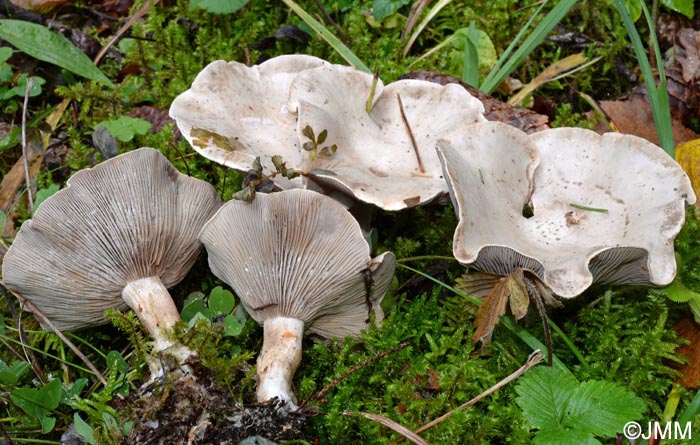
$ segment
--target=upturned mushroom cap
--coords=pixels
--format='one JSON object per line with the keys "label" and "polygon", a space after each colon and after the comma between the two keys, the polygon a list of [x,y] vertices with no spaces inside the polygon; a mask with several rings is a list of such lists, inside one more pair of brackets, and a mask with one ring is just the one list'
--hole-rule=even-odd
{"label": "upturned mushroom cap", "polygon": [[303,321],[308,331],[327,337],[357,336],[368,327],[369,311],[374,308],[377,323],[384,317],[379,304],[390,284],[394,269],[394,254],[387,252],[373,259],[358,224],[346,209],[332,199],[311,191],[296,189],[267,195],[258,193],[252,203],[235,200],[228,202],[205,224],[199,236],[207,249],[210,267],[213,273],[231,286],[252,318],[262,324],[267,319],[278,317],[294,318]]}
{"label": "upturned mushroom cap", "polygon": [[[460,222],[454,235],[454,255],[461,262],[491,273],[510,274],[519,266],[534,272],[559,296],[569,298],[580,294],[593,283],[666,285],[672,281],[676,270],[673,241],[683,224],[686,204],[696,201],[688,177],[659,147],[637,137],[612,133],[601,135],[584,129],[564,128],[543,131],[529,136],[513,127],[498,123],[483,123],[471,127],[468,131],[441,141],[438,150]],[[523,216],[523,206],[529,203],[534,216]]]}
{"label": "upturned mushroom cap", "polygon": [[4,259],[2,267],[3,278],[8,287],[31,301],[62,331],[105,323],[104,310],[111,308],[125,308],[122,292],[128,283],[151,277],[159,278],[166,288],[178,283],[190,269],[202,247],[196,236],[204,223],[222,203],[211,184],[180,174],[161,153],[151,148],[143,148],[113,158],[90,169],[80,171],[68,180],[68,186],[43,202],[32,219],[25,222]]}
{"label": "upturned mushroom cap", "polygon": [[[265,175],[275,170],[270,160],[270,156],[281,155],[290,167],[299,165],[301,153],[296,132],[296,110],[286,109],[291,81],[299,72],[327,64],[321,59],[303,55],[287,55],[271,59],[259,65],[250,67],[237,62],[214,61],[198,74],[190,89],[178,96],[171,105],[170,114],[184,136],[196,151],[213,161],[243,172],[250,170],[256,157],[260,156]],[[292,187],[285,178],[277,177],[274,181],[282,188]]]}
{"label": "upturned mushroom cap", "polygon": [[[402,80],[385,86],[377,80],[370,112],[366,112],[366,104],[371,95],[373,76],[349,67],[334,65],[326,66],[298,73],[292,84],[288,109],[298,109],[298,130],[302,143],[308,140],[302,132],[305,127],[310,126],[317,135],[325,129],[328,135],[324,146],[337,145],[337,150],[334,155],[317,157],[313,162],[308,153],[303,152],[302,170],[311,172],[313,180],[323,185],[331,186],[360,200],[388,210],[398,210],[428,202],[448,192],[435,148],[437,140],[444,134],[477,122],[483,122],[483,104],[458,85],[442,86],[431,82],[415,80]],[[412,143],[407,124],[410,128],[416,147]]]}

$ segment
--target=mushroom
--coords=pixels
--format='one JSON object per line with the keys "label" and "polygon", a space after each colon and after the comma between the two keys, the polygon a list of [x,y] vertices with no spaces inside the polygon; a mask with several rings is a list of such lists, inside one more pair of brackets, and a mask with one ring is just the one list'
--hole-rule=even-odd
{"label": "mushroom", "polygon": [[268,175],[276,171],[270,157],[280,155],[289,167],[307,173],[306,178],[287,180],[280,175],[272,178],[279,189],[302,188],[337,190],[358,200],[390,210],[397,210],[428,202],[448,192],[434,148],[440,135],[472,123],[484,121],[482,103],[458,85],[443,86],[427,81],[403,80],[385,86],[370,74],[346,66],[334,65],[312,57],[295,55],[274,58],[258,66],[248,67],[239,63],[219,61],[210,64],[197,76],[191,88],[174,99],[170,112],[185,137],[195,149],[209,159],[245,172],[252,168],[255,157],[260,156],[264,174]]}
{"label": "mushroom", "polygon": [[376,323],[384,318],[380,303],[391,281],[395,265],[394,253],[387,252],[373,259],[357,222],[342,206],[329,197],[307,190],[297,189],[270,194],[257,194],[252,203],[235,200],[226,203],[205,225],[199,235],[208,252],[212,272],[232,287],[249,315],[264,327],[263,347],[257,362],[258,385],[257,399],[262,402],[276,398],[286,401],[289,408],[295,409],[295,399],[291,389],[291,380],[301,360],[303,332],[307,331],[326,338],[356,336],[370,325],[370,312],[374,310]]}
{"label": "mushroom", "polygon": [[[208,65],[197,76],[190,89],[179,95],[171,105],[170,114],[184,136],[196,151],[211,160],[244,173],[251,169],[256,157],[260,157],[265,175],[276,171],[270,158],[278,154],[291,165],[299,165],[301,155],[296,132],[296,120],[295,111],[286,108],[291,81],[299,72],[328,64],[321,59],[304,55],[286,55],[271,59],[259,65],[249,67],[244,64],[219,60]],[[301,186],[300,178],[292,183],[279,175],[273,181],[282,189]]]}
{"label": "mushroom", "polygon": [[192,266],[202,247],[196,236],[206,220],[220,207],[221,201],[211,184],[180,174],[162,154],[152,148],[142,148],[108,160],[90,169],[82,170],[69,179],[68,186],[43,202],[31,220],[25,221],[3,261],[2,272],[6,285],[36,305],[56,327],[62,330],[72,330],[105,323],[104,311],[110,308],[132,308],[155,341],[154,352],[169,350],[182,364],[193,352],[171,340],[165,331],[181,318],[167,290],[181,281]]}
{"label": "mushroom", "polygon": [[[570,298],[580,294],[593,283],[665,285],[671,282],[676,272],[673,241],[683,224],[686,204],[693,204],[695,198],[689,179],[679,166],[658,147],[638,137],[611,133],[600,135],[588,130],[573,128],[552,129],[529,135],[505,124],[491,122],[472,125],[467,132],[450,135],[440,142],[438,151],[459,220],[454,237],[454,255],[462,263],[483,271],[506,275],[521,267],[534,273],[560,297]],[[528,203],[534,214],[526,215],[523,210]]]}
{"label": "mushroom", "polygon": [[327,134],[325,145],[337,147],[336,153],[323,156],[304,156],[301,170],[309,172],[312,179],[323,186],[331,186],[361,201],[389,210],[399,210],[428,202],[447,193],[447,188],[435,149],[436,142],[441,135],[474,123],[483,122],[483,104],[461,87],[453,84],[444,86],[421,80],[401,80],[385,86],[371,75],[348,67],[333,65],[327,65],[299,73],[292,83],[288,109],[297,109],[299,137],[305,142],[307,126],[317,134],[326,129]]}

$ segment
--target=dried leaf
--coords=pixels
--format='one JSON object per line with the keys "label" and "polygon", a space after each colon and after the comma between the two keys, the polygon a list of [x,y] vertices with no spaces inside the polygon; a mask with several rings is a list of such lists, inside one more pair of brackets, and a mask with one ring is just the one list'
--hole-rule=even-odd
{"label": "dried leaf", "polygon": [[344,411],[343,415],[360,415],[366,418],[379,423],[389,428],[398,433],[406,439],[418,445],[428,445],[428,442],[417,434],[400,424],[392,420],[380,415],[362,412]]}
{"label": "dried leaf", "polygon": [[468,274],[465,274],[455,280],[455,288],[466,294],[483,300],[490,292],[501,278],[500,276],[483,272],[476,271],[472,271]]}
{"label": "dried leaf", "polygon": [[683,28],[679,33],[679,39],[680,43],[685,50],[685,54],[678,54],[676,57],[682,68],[682,74],[683,80],[687,83],[689,83],[696,79],[700,78],[700,32],[694,30],[689,28]]}
{"label": "dried leaf", "polygon": [[253,201],[255,197],[256,192],[254,187],[248,186],[237,192],[233,194],[232,199],[242,200],[249,203]]}
{"label": "dried leaf", "polygon": [[529,305],[529,295],[525,284],[523,280],[523,273],[521,268],[519,270],[507,277],[507,281],[506,286],[508,287],[510,308],[512,314],[516,321],[523,318],[527,313]]}
{"label": "dried leaf", "polygon": [[[259,177],[263,177],[263,169],[261,163],[260,158],[258,155],[253,161],[251,170]],[[273,164],[274,162],[274,156],[273,158]]]}
{"label": "dried leaf", "polygon": [[500,278],[478,309],[476,318],[474,322],[475,326],[475,330],[472,339],[475,342],[482,341],[482,347],[486,347],[490,342],[495,326],[500,322],[500,317],[504,315],[509,296],[508,277]]}
{"label": "dried leaf", "polygon": [[695,139],[676,146],[675,155],[677,161],[689,177],[694,191],[697,196],[700,196],[700,139]]}

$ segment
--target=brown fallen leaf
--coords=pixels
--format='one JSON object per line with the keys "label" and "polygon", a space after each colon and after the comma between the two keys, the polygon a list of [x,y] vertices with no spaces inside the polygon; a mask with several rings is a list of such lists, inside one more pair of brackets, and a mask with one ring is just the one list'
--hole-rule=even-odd
{"label": "brown fallen leaf", "polygon": [[682,319],[673,327],[677,335],[688,340],[690,344],[682,345],[675,351],[688,359],[688,363],[679,366],[678,371],[682,374],[676,381],[687,388],[691,388],[695,389],[700,388],[700,325],[689,319]]}
{"label": "brown fallen leaf", "polygon": [[530,299],[527,288],[524,282],[523,273],[523,269],[518,269],[508,277],[507,283],[509,294],[509,306],[512,314],[516,321],[522,319],[527,313],[529,307]]}
{"label": "brown fallen leaf", "polygon": [[513,126],[527,133],[531,133],[549,128],[548,122],[549,118],[545,115],[539,114],[531,110],[524,108],[514,107],[491,96],[463,82],[458,78],[440,73],[429,71],[415,71],[400,77],[403,79],[411,79],[424,80],[444,85],[451,83],[455,83],[460,85],[466,89],[470,94],[480,100],[484,105],[485,111],[484,115],[487,120],[503,122]]}
{"label": "brown fallen leaf", "polygon": [[675,59],[682,65],[682,78],[687,84],[700,78],[700,32],[694,30],[689,28],[682,28],[679,33],[679,42],[684,51],[677,54]]}
{"label": "brown fallen leaf", "polygon": [[[600,101],[600,106],[605,112],[617,128],[622,133],[635,135],[643,138],[655,144],[658,144],[658,137],[650,105],[646,99],[638,96],[632,96],[625,100],[605,101]],[[676,145],[700,137],[697,133],[686,127],[676,118],[672,118],[672,128],[674,143]],[[597,132],[605,132],[610,130],[606,124],[596,128]]]}
{"label": "brown fallen leaf", "polygon": [[[676,160],[690,178],[693,189],[696,195],[700,196],[700,139],[695,139],[676,146],[675,153]],[[700,204],[696,203],[696,208],[700,208]]]}
{"label": "brown fallen leaf", "polygon": [[475,328],[472,339],[475,343],[480,341],[483,348],[487,347],[490,342],[495,326],[499,323],[500,319],[505,313],[506,307],[510,293],[510,289],[508,283],[510,277],[505,277],[500,279],[483,301],[477,312],[476,318],[474,322]]}

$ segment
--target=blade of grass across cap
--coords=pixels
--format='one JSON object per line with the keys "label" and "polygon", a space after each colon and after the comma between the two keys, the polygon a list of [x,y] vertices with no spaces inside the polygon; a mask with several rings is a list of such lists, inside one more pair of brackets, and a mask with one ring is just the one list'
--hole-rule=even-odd
{"label": "blade of grass across cap", "polygon": [[[534,350],[538,349],[542,351],[548,350],[544,344],[525,329],[515,323],[515,322],[510,316],[502,316],[500,323],[518,337],[526,344]],[[481,300],[474,297],[469,296],[449,285],[421,271],[401,263],[397,263],[398,266],[420,275],[428,279],[459,296],[478,307],[482,304]],[[553,362],[555,366],[570,373],[565,364],[557,357],[553,355]]]}
{"label": "blade of grass across cap", "polygon": [[292,0],[281,0],[291,9],[311,28],[316,32],[351,65],[357,69],[370,73],[372,72],[346,45],[324,26],[309,14],[300,6]]}
{"label": "blade of grass across cap", "polygon": [[648,10],[645,4],[640,2],[650,31],[651,39],[656,58],[659,77],[659,85],[655,84],[653,73],[639,34],[628,12],[623,0],[614,0],[614,4],[622,20],[632,45],[642,73],[659,139],[659,144],[673,159],[674,155],[674,145],[671,126],[671,120],[668,94],[666,90],[666,80],[664,72],[663,61],[655,34],[655,29]]}
{"label": "blade of grass across cap", "polygon": [[541,4],[526,24],[515,37],[482,84],[480,89],[489,94],[493,92],[509,74],[517,68],[525,59],[542,41],[549,33],[562,19],[576,2],[576,0],[562,0],[549,12],[528,36],[517,50],[510,56],[517,43],[531,25],[542,9],[547,2]]}

